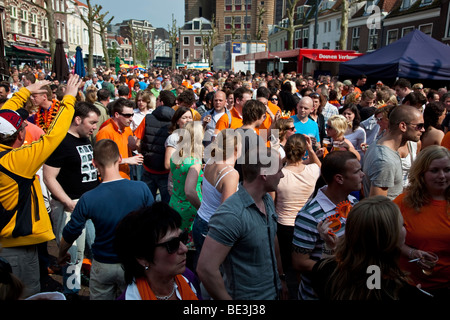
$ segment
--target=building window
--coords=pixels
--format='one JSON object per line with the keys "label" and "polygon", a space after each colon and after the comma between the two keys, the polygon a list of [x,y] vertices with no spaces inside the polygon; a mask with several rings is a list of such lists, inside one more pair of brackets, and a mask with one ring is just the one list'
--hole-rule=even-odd
{"label": "building window", "polygon": [[11,27],[11,31],[12,33],[16,33],[18,32],[18,28],[17,23],[18,23],[17,16],[17,8],[15,7],[11,7],[10,10],[10,15]]}
{"label": "building window", "polygon": [[32,13],[31,15],[30,13],[31,21],[31,36],[37,38],[38,36],[38,24],[37,26],[38,21],[37,14]]}
{"label": "building window", "polygon": [[352,50],[356,50],[357,51],[359,50],[360,42],[360,28],[358,27],[354,27],[352,31]]}
{"label": "building window", "polygon": [[340,42],[339,41],[335,41],[335,50],[340,50]]}
{"label": "building window", "polygon": [[225,17],[224,18],[224,28],[228,30],[232,29],[232,18],[231,16],[227,16]]}
{"label": "building window", "polygon": [[77,40],[76,38],[77,42],[75,43],[81,43],[81,27],[78,26],[77,29],[76,34]]}
{"label": "building window", "polygon": [[377,49],[378,39],[378,29],[369,29],[368,49],[369,50],[375,50]]}
{"label": "building window", "polygon": [[309,28],[305,28],[304,30],[303,28],[302,47],[304,48],[308,48],[309,31]]}
{"label": "building window", "polygon": [[419,30],[426,34],[430,36],[432,35],[432,30],[433,24],[431,23],[429,24],[421,25],[419,26]]}
{"label": "building window", "polygon": [[414,30],[414,27],[410,26],[412,27],[407,27],[402,29],[402,37],[406,36],[406,35]]}
{"label": "building window", "polygon": [[61,24],[62,34],[62,40],[65,41],[66,41],[66,31],[65,24],[63,23]]}
{"label": "building window", "polygon": [[235,11],[241,11],[242,9],[242,0],[235,0]]}
{"label": "building window", "polygon": [[183,52],[183,59],[188,61],[189,59],[189,49],[184,49]]}
{"label": "building window", "polygon": [[22,34],[27,35],[29,34],[28,29],[28,12],[24,10],[21,10],[21,32]]}
{"label": "building window", "polygon": [[234,19],[234,25],[235,29],[236,29],[240,30],[241,28],[242,19],[241,16],[235,16]]}
{"label": "building window", "polygon": [[183,38],[183,44],[185,45],[189,45],[189,37],[185,36]]}
{"label": "building window", "polygon": [[195,40],[195,45],[202,45],[202,38],[200,36],[196,36],[194,40]]}
{"label": "building window", "polygon": [[87,29],[83,29],[83,41],[85,45],[89,44],[89,36],[88,31]]}
{"label": "building window", "polygon": [[245,0],[245,5],[247,6],[247,10],[251,10],[251,8],[252,0]]}
{"label": "building window", "polygon": [[225,11],[232,11],[232,0],[225,0]]}
{"label": "building window", "polygon": [[197,60],[201,60],[202,58],[202,50],[196,49],[194,55],[195,53],[195,55],[194,59]]}
{"label": "building window", "polygon": [[43,17],[42,20],[42,38],[44,41],[48,41],[49,37],[48,30],[48,19]]}
{"label": "building window", "polygon": [[230,41],[232,40],[231,35],[227,34],[228,35],[224,35],[224,40],[225,42]]}
{"label": "building window", "polygon": [[450,5],[448,9],[447,20],[447,26],[446,37],[450,37]]}
{"label": "building window", "polygon": [[388,45],[398,40],[398,30],[396,29],[392,30],[389,30],[387,33],[387,41],[386,45]]}
{"label": "building window", "polygon": [[193,30],[200,30],[200,21],[194,21],[193,24]]}
{"label": "building window", "polygon": [[409,9],[414,1],[415,0],[403,0],[401,6],[401,10],[405,10]]}

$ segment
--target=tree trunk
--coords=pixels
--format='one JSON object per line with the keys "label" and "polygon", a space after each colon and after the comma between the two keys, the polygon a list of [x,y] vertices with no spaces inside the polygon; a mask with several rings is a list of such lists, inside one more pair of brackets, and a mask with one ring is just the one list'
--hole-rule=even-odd
{"label": "tree trunk", "polygon": [[[49,45],[51,59],[55,58],[54,57],[56,44],[55,22],[54,15],[54,11],[52,7],[52,0],[45,0],[45,2],[47,6],[46,10],[48,22]],[[52,59],[52,63],[53,65],[53,61]]]}
{"label": "tree trunk", "polygon": [[341,25],[340,29],[341,33],[340,37],[339,44],[341,50],[347,50],[348,27],[349,8],[349,4],[348,1],[343,1],[342,3],[341,16]]}
{"label": "tree trunk", "polygon": [[104,54],[105,60],[106,68],[109,68],[110,66],[110,62],[108,53],[107,44],[105,33],[103,30],[100,34],[102,43],[102,49]]}

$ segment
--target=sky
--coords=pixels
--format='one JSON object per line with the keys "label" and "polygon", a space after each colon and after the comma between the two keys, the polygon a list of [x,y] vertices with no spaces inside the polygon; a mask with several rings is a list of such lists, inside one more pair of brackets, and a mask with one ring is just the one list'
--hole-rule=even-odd
{"label": "sky", "polygon": [[[176,21],[177,26],[180,27],[184,24],[184,0],[91,0],[91,5],[99,4],[103,7],[101,12],[104,13],[109,11],[109,13],[105,19],[106,21],[114,15],[114,19],[111,24],[115,24],[130,19],[145,20],[149,21],[153,27],[161,27],[167,30],[169,25],[172,26],[172,13]],[[85,0],[80,0],[84,3],[88,2]]]}

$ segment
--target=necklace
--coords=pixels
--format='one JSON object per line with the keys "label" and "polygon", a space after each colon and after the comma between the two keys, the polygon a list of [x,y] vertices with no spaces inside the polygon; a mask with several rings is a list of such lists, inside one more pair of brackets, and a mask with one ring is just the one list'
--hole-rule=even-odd
{"label": "necklace", "polygon": [[47,132],[54,118],[55,118],[59,111],[60,107],[60,102],[56,100],[53,100],[52,106],[47,110],[40,108],[36,114],[36,123],[40,128],[44,130],[44,132]]}
{"label": "necklace", "polygon": [[175,280],[173,283],[173,287],[171,293],[169,295],[165,296],[157,296],[155,293],[155,297],[159,300],[169,300],[173,295],[175,291]]}

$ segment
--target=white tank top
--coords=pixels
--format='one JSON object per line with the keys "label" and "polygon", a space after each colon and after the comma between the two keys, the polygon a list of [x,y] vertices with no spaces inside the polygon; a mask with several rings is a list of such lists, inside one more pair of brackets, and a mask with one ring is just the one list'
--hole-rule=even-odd
{"label": "white tank top", "polygon": [[232,166],[225,166],[219,173],[214,186],[205,178],[203,179],[202,186],[202,196],[203,194],[201,205],[197,212],[200,217],[208,223],[211,217],[220,205],[221,201],[222,195],[216,188],[224,176],[225,177],[228,173],[235,171],[233,170],[226,171],[222,176],[222,172],[228,168],[234,169]]}

